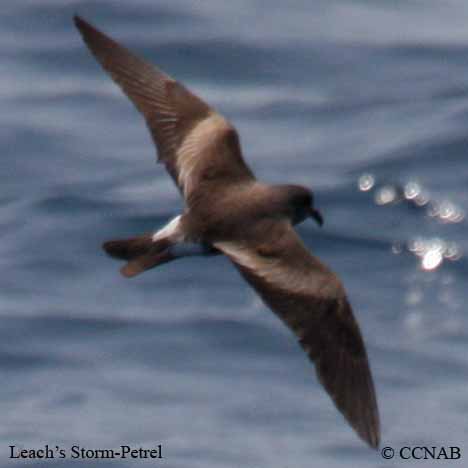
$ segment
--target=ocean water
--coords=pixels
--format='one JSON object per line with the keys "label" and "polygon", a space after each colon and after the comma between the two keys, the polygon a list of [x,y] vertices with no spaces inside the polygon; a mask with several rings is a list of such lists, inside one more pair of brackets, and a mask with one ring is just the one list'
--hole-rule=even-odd
{"label": "ocean water", "polygon": [[[0,277],[0,411],[0,466],[79,466],[70,458],[22,461],[10,458],[10,444],[22,448],[102,449],[126,446],[150,448],[162,444],[163,460],[80,460],[84,466],[105,467],[155,466],[192,468],[466,466],[468,455],[468,323],[467,311],[468,109],[468,4],[464,0],[391,2],[358,0],[280,1],[153,0],[109,1],[24,0],[2,4],[0,28],[0,250],[2,270]],[[240,131],[245,158],[262,181],[300,183],[313,188],[326,221],[323,230],[308,222],[298,228],[308,247],[342,277],[365,339],[377,390],[382,422],[382,445],[394,448],[397,456],[389,461],[366,447],[346,424],[316,380],[314,369],[291,335],[243,281],[225,258],[189,259],[169,264],[129,281],[118,275],[118,264],[105,256],[100,247],[103,241],[155,229],[180,212],[183,203],[162,166],[155,164],[155,151],[141,117],[91,57],[71,22],[76,12],[180,80],[226,115]],[[460,460],[402,460],[397,453],[404,446],[460,447]]]}

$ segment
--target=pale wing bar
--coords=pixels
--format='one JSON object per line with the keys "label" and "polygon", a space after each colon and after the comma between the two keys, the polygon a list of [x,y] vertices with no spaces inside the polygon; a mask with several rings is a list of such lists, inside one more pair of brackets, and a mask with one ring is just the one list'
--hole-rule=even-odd
{"label": "pale wing bar", "polygon": [[[155,67],[136,56],[124,47],[102,33],[80,18],[75,16],[75,23],[94,56],[144,116],[158,151],[159,157],[187,200],[189,194],[186,185],[196,188],[198,180],[193,179],[204,177],[207,172],[211,180],[217,179],[213,175],[230,171],[236,176],[254,178],[241,156],[239,144],[233,146],[227,141],[228,151],[222,152],[224,141],[235,139],[238,143],[237,132],[225,119],[182,85]],[[221,165],[226,166],[220,170]]]}
{"label": "pale wing bar", "polygon": [[339,280],[331,271],[310,254],[290,225],[277,223],[276,229],[270,229],[270,236],[262,239],[262,246],[245,243],[223,242],[214,244],[229,257],[250,285],[256,290],[263,300],[297,336],[301,345],[315,365],[318,377],[339,410],[363,440],[373,447],[378,447],[380,436],[380,425],[375,391],[364,343],[358,326]]}

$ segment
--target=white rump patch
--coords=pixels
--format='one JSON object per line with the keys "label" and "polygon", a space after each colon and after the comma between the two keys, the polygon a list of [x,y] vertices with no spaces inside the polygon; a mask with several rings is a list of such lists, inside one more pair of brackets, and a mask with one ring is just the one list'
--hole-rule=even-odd
{"label": "white rump patch", "polygon": [[164,238],[171,238],[177,241],[178,240],[183,238],[183,234],[180,230],[180,224],[179,226],[181,215],[179,215],[173,219],[166,225],[155,233],[153,234],[152,239],[154,243]]}
{"label": "white rump patch", "polygon": [[181,215],[179,215],[166,224],[166,225],[155,233],[152,237],[153,242],[156,242],[162,239],[170,239],[172,245],[169,248],[170,253],[175,257],[198,256],[204,256],[212,254],[207,247],[200,243],[186,241],[185,238],[184,233],[181,229],[180,222]]}

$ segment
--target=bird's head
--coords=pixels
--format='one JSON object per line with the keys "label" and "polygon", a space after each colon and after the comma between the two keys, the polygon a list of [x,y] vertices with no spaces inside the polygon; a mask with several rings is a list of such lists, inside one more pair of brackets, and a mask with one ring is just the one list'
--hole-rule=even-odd
{"label": "bird's head", "polygon": [[292,214],[292,220],[293,224],[299,223],[310,217],[314,219],[321,227],[324,221],[321,212],[314,207],[314,197],[312,191],[307,188],[300,186],[291,185],[287,186],[290,211]]}

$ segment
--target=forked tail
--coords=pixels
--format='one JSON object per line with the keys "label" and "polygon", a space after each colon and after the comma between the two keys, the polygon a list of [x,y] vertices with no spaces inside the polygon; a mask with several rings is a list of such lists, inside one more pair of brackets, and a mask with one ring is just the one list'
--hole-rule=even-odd
{"label": "forked tail", "polygon": [[155,241],[153,239],[152,234],[145,234],[140,236],[124,240],[113,240],[105,242],[102,246],[106,253],[112,257],[117,259],[126,260],[127,264],[122,267],[120,271],[125,277],[133,277],[144,271],[171,260],[175,257],[170,253],[170,248],[172,244],[170,240],[165,238]]}

